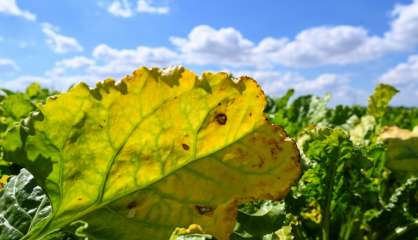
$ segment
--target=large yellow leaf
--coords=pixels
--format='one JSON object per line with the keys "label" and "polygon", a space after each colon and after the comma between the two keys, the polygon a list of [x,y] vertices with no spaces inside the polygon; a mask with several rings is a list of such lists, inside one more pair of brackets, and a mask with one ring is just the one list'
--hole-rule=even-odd
{"label": "large yellow leaf", "polygon": [[166,70],[141,68],[117,84],[112,79],[99,83],[95,89],[90,89],[84,84],[78,84],[66,93],[50,99],[40,109],[42,115],[33,117],[33,134],[27,137],[25,148],[28,158],[21,162],[38,178],[51,200],[53,213],[44,226],[29,233],[26,239],[39,239],[76,220],[83,219],[89,223],[89,234],[95,239],[168,239],[175,227],[186,227],[193,223],[199,224],[209,233],[221,240],[227,239],[235,223],[236,208],[239,203],[254,199],[280,199],[286,194],[290,186],[300,175],[299,156],[295,143],[288,138],[281,127],[270,125],[263,112],[266,102],[263,92],[253,79],[243,76],[236,82],[226,73],[205,73],[200,77],[180,67]]}

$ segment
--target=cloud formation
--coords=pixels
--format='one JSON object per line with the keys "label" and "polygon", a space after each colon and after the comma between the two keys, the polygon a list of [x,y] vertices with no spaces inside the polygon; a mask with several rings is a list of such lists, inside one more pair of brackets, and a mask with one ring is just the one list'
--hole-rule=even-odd
{"label": "cloud formation", "polygon": [[48,23],[44,23],[43,25],[42,23],[42,31],[45,35],[46,37],[46,41],[49,47],[56,53],[60,53],[60,54],[72,52],[79,52],[83,51],[83,47],[80,44],[76,38],[63,35],[62,35],[58,33],[58,29],[52,25]]}
{"label": "cloud formation", "polygon": [[138,0],[136,3],[136,9],[131,8],[131,0],[113,0],[107,8],[107,11],[111,14],[115,16],[127,18],[135,16],[134,15],[134,11],[139,12],[137,13],[155,14],[160,15],[167,14],[171,11],[170,10],[169,6],[165,5],[158,5],[152,0]]}
{"label": "cloud formation", "polygon": [[[302,69],[322,66],[355,64],[379,58],[387,54],[399,52],[407,52],[418,47],[418,0],[415,0],[409,4],[395,6],[391,13],[388,28],[383,34],[374,35],[362,26],[340,25],[333,26],[327,25],[309,28],[301,31],[292,37],[269,36],[257,42],[251,40],[238,30],[231,27],[216,28],[206,25],[197,25],[186,36],[170,36],[170,45],[153,47],[142,45],[132,48],[116,48],[104,43],[99,44],[93,48],[90,54],[60,60],[41,77],[45,82],[49,82],[55,87],[62,90],[74,82],[81,80],[93,82],[108,77],[120,78],[140,66],[165,66],[183,64],[194,67],[225,69],[238,74],[247,74],[259,80],[268,94],[277,95],[292,87],[302,94],[315,92],[319,94],[332,91],[334,98],[338,98],[340,103],[366,103],[367,92],[353,88],[350,75],[345,73],[338,74],[330,72],[307,76],[300,73]],[[412,94],[418,95],[418,56],[414,55],[406,62],[394,67],[380,77],[379,81],[393,84],[402,90]],[[155,5],[153,1],[145,0],[138,0],[136,11],[133,7],[133,0],[113,0],[107,10],[115,16],[128,18],[139,12],[157,14],[169,13],[169,8]],[[49,24],[42,24],[42,30],[47,37],[48,45],[57,53],[82,52],[83,48],[76,38],[61,35],[56,27]],[[30,79],[28,75],[23,79]]]}
{"label": "cloud formation", "polygon": [[115,0],[107,7],[108,12],[115,16],[127,18],[133,16],[133,12],[130,6],[130,4],[128,0]]}
{"label": "cloud formation", "polygon": [[27,20],[32,21],[36,21],[36,15],[32,13],[29,11],[20,9],[17,4],[16,1],[17,0],[1,0],[0,3],[0,14],[12,15],[13,16],[21,17]]}
{"label": "cloud formation", "polygon": [[160,14],[165,14],[169,13],[170,9],[168,6],[158,6],[154,4],[153,0],[138,0],[137,5],[137,11],[141,13]]}
{"label": "cloud formation", "polygon": [[278,65],[295,68],[306,67],[315,67],[325,65],[343,65],[357,63],[378,58],[388,53],[414,49],[418,44],[418,0],[414,0],[410,5],[397,5],[392,12],[391,17],[390,28],[381,36],[370,35],[364,27],[344,25],[332,26],[322,26],[306,29],[297,34],[293,39],[268,37],[257,43],[248,40],[237,30],[233,28],[225,28],[215,29],[209,26],[196,26],[186,38],[172,36],[171,41],[179,50],[183,54],[186,61],[193,64],[209,64],[216,63],[235,66],[244,66],[248,65],[259,66],[265,66]]}
{"label": "cloud formation", "polygon": [[413,55],[408,58],[406,62],[403,62],[388,70],[383,74],[379,78],[377,82],[386,83],[394,86],[403,93],[395,97],[395,102],[401,103],[409,105],[416,105],[418,97],[418,55]]}

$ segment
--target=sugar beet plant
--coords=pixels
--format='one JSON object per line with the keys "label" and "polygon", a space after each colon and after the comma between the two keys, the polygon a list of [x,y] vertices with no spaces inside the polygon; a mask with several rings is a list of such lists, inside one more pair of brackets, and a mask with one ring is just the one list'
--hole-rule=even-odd
{"label": "sugar beet plant", "polygon": [[[256,199],[282,199],[300,175],[299,155],[295,142],[288,138],[282,128],[271,124],[263,112],[266,101],[261,89],[253,79],[243,77],[235,81],[230,75],[223,73],[205,73],[200,77],[181,67],[165,70],[141,68],[118,83],[108,80],[101,82],[93,89],[82,83],[74,86],[68,92],[49,97],[23,120],[8,125],[2,138],[3,159],[24,168],[6,184],[0,198],[2,239],[60,239],[73,238],[110,239],[168,239],[176,226],[198,224],[207,232],[219,239],[227,239],[235,224],[236,209],[239,204]],[[7,93],[5,100],[15,95]]]}
{"label": "sugar beet plant", "polygon": [[345,106],[327,107],[330,96],[319,97],[310,95],[294,98],[292,89],[279,99],[266,98],[255,81],[247,77],[236,79],[226,73],[205,73],[198,77],[186,69],[152,69],[142,68],[117,83],[112,80],[100,81],[93,90],[83,84],[76,85],[64,93],[51,92],[34,83],[24,92],[3,91],[0,104],[0,152],[0,239],[163,239],[178,240],[231,239],[235,240],[250,239],[270,240],[279,239],[415,239],[418,234],[418,196],[417,191],[418,147],[418,108],[388,107],[389,101],[398,91],[389,85],[378,85],[367,106]]}

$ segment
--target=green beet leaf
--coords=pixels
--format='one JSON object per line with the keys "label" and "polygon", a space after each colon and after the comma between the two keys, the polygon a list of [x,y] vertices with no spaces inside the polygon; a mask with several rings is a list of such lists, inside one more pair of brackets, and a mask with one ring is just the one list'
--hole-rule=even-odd
{"label": "green beet leaf", "polygon": [[0,239],[15,240],[19,240],[35,226],[40,222],[46,219],[50,212],[51,208],[47,197],[43,191],[36,183],[32,175],[27,170],[22,169],[18,175],[11,178],[2,190],[0,190]]}

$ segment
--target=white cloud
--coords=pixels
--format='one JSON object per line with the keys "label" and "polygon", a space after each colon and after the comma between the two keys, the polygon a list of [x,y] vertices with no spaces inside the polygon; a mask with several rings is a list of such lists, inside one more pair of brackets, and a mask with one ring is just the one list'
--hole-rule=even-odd
{"label": "white cloud", "polygon": [[244,37],[239,31],[233,28],[225,28],[215,29],[204,25],[195,27],[186,38],[176,37],[171,37],[171,42],[179,49],[187,63],[198,64],[218,64],[232,66],[242,66],[269,67],[278,65],[290,67],[312,67],[324,65],[343,65],[361,62],[378,58],[388,53],[398,51],[404,51],[416,48],[418,44],[418,0],[414,0],[410,5],[397,5],[392,12],[392,18],[389,30],[381,36],[370,35],[367,30],[359,26],[342,25],[336,26],[322,26],[306,29],[297,34],[293,39],[268,37],[257,43],[252,42]]}
{"label": "white cloud", "polygon": [[394,102],[397,104],[412,105],[416,105],[418,97],[418,55],[413,55],[409,57],[407,61],[399,64],[385,72],[378,80],[379,82],[384,83],[390,84],[396,87],[401,93],[394,97]]}
{"label": "white cloud", "polygon": [[107,9],[109,13],[116,16],[123,17],[127,18],[133,16],[133,13],[128,0],[114,0],[108,7]]}
{"label": "white cloud", "polygon": [[36,19],[36,15],[28,11],[20,9],[17,4],[15,0],[1,0],[0,3],[0,13],[21,17],[22,17],[27,20],[31,21],[35,21]]}
{"label": "white cloud", "polygon": [[142,65],[151,66],[166,66],[180,63],[179,62],[177,53],[164,47],[150,48],[152,47],[139,46],[134,49],[116,49],[104,44],[100,44],[93,50],[92,57],[99,63],[89,68],[90,71],[98,75],[105,76],[116,76],[118,77],[130,73],[135,69]]}
{"label": "white cloud", "polygon": [[390,31],[384,34],[384,39],[385,43],[389,49],[398,50],[403,50],[408,49],[418,44],[418,0],[414,0],[411,4],[407,5],[396,5],[393,10],[391,14],[393,18],[391,25]]}
{"label": "white cloud", "polygon": [[205,25],[195,26],[186,38],[176,37],[170,37],[171,43],[177,47],[182,55],[182,59],[187,63],[200,65],[213,64],[239,67],[240,66],[252,66],[260,68],[265,68],[277,65],[292,67],[309,67],[328,64],[345,64],[352,63],[374,58],[382,54],[381,49],[377,46],[373,48],[374,38],[369,37],[366,30],[360,27],[346,26],[324,27],[313,28],[305,30],[298,34],[292,42],[286,38],[276,38],[268,37],[262,40],[257,44],[247,39],[237,30],[233,28],[224,28],[216,29]]}
{"label": "white cloud", "polygon": [[36,82],[37,82],[43,85],[42,86],[48,87],[49,85],[49,81],[45,78],[37,76],[28,75],[24,75],[15,79],[7,81],[3,81],[2,83],[2,87],[12,90],[22,90],[31,83]]}
{"label": "white cloud", "polygon": [[308,29],[301,32],[296,36],[294,40],[289,42],[283,46],[270,51],[260,52],[260,54],[268,54],[269,60],[275,63],[291,67],[306,67],[329,64],[347,64],[376,57],[376,55],[372,55],[368,50],[364,49],[367,46],[370,39],[366,30],[360,27],[344,26],[324,27],[326,26]]}
{"label": "white cloud", "polygon": [[368,94],[366,91],[354,88],[350,86],[351,80],[350,76],[345,74],[324,73],[314,77],[308,78],[297,72],[291,72],[265,71],[244,71],[235,73],[237,76],[244,75],[250,76],[257,80],[261,85],[266,93],[271,96],[279,96],[285,93],[289,89],[293,88],[298,96],[306,94],[324,95],[324,94],[329,93],[332,95],[331,104],[341,104],[366,103]]}
{"label": "white cloud", "polygon": [[85,67],[94,65],[95,63],[95,61],[86,57],[82,56],[76,56],[78,57],[68,58],[70,59],[65,59],[58,61],[55,65],[58,67],[73,69],[77,69]]}
{"label": "white cloud", "polygon": [[310,79],[305,77],[299,73],[295,72],[283,72],[283,73],[275,71],[251,71],[247,74],[252,77],[261,83],[264,87],[267,92],[272,95],[277,95],[282,93],[290,88],[296,89],[296,92],[303,94],[315,92],[319,91],[321,92],[339,85],[344,85],[349,82],[349,78],[346,76],[327,73],[322,74],[314,78]]}
{"label": "white cloud", "polygon": [[138,0],[137,5],[137,11],[141,13],[160,14],[168,14],[170,10],[171,9],[167,6],[157,6],[155,5],[153,0]]}
{"label": "white cloud", "polygon": [[[70,80],[69,76],[73,76],[74,74],[79,75],[81,71],[87,80],[93,77],[92,74],[84,72],[89,68],[93,66],[97,63],[93,60],[83,56],[78,56],[72,58],[64,59],[56,62],[54,67],[48,70],[43,74],[48,78],[55,79],[59,79],[59,82],[63,82],[65,83]],[[60,81],[65,78],[67,81]],[[69,84],[64,84],[65,88]],[[63,86],[59,86],[61,90]]]}
{"label": "white cloud", "polygon": [[[105,44],[101,44],[95,47],[90,56],[81,56],[59,61],[41,77],[47,79],[60,89],[77,80],[93,81],[111,77],[118,78],[130,73],[140,66],[165,66],[183,64],[206,66],[218,68],[231,68],[233,72],[244,72],[260,81],[267,93],[273,95],[281,94],[289,88],[294,88],[300,94],[312,93],[319,94],[331,92],[336,103],[366,103],[368,92],[351,87],[350,75],[326,73],[311,77],[306,76],[292,70],[276,71],[283,66],[292,67],[313,67],[323,65],[343,65],[362,62],[380,57],[391,52],[408,51],[417,47],[418,43],[418,0],[414,0],[410,5],[397,5],[392,12],[389,30],[380,36],[372,35],[364,27],[347,25],[333,26],[321,26],[307,29],[300,32],[293,38],[273,37],[267,37],[258,42],[254,42],[245,37],[241,32],[231,27],[218,29],[205,25],[200,25],[193,28],[187,36],[180,37],[174,36],[170,38],[171,47],[158,47],[140,46],[128,49],[117,49]],[[410,57],[407,62],[400,64],[383,75],[379,81],[393,84],[411,96],[416,96],[418,87],[418,55]],[[50,39],[49,44],[58,52],[82,51],[81,45],[73,38],[59,35],[57,29],[50,25],[43,25],[43,31]],[[120,4],[114,8],[130,9],[127,1],[119,0]]]}
{"label": "white cloud", "polygon": [[391,28],[382,36],[372,36],[362,27],[345,26],[319,27],[305,30],[298,34],[295,39],[282,48],[278,48],[270,52],[271,60],[284,65],[293,67],[314,66],[330,64],[347,64],[359,62],[380,57],[384,54],[396,51],[402,51],[414,49],[418,43],[418,0],[414,0],[410,5],[397,5],[392,12]]}
{"label": "white cloud", "polygon": [[243,64],[250,56],[254,46],[252,42],[242,36],[241,33],[233,28],[222,28],[218,30],[206,25],[201,25],[194,28],[189,34],[187,38],[173,37],[170,38],[171,43],[175,45],[181,52],[183,60],[188,63],[201,65],[210,64],[230,65],[234,66]]}
{"label": "white cloud", "polygon": [[56,90],[63,91],[67,90],[71,86],[75,84],[80,82],[84,82],[92,86],[96,82],[104,79],[97,78],[91,75],[78,75],[74,74],[72,75],[53,75],[47,76],[49,75],[42,76],[28,75],[24,75],[12,80],[2,82],[2,87],[13,90],[23,90],[31,83],[36,82],[40,83],[43,87]]}
{"label": "white cloud", "polygon": [[67,36],[62,35],[58,33],[58,29],[50,24],[46,23],[45,23],[43,24],[42,25],[42,32],[47,36],[46,41],[50,48],[56,53],[80,52],[83,51],[83,48],[75,38]]}
{"label": "white cloud", "polygon": [[6,72],[15,71],[19,69],[18,65],[13,61],[14,60],[8,59],[0,58],[0,72]]}

